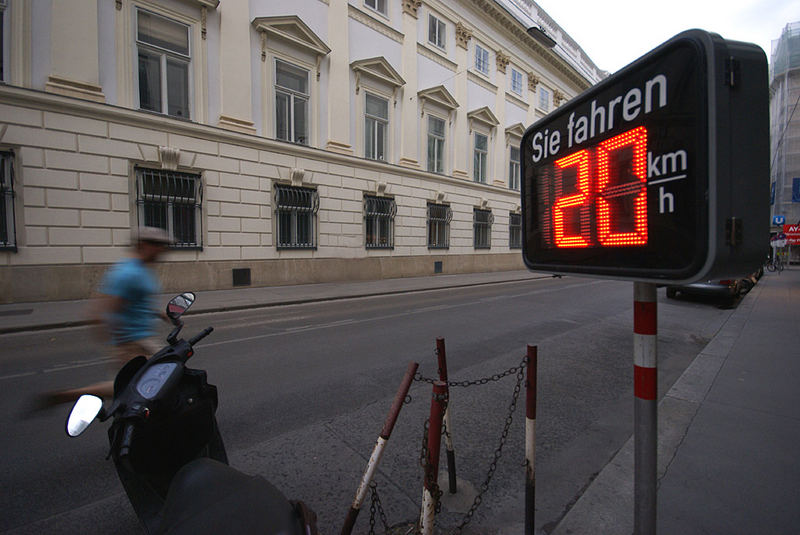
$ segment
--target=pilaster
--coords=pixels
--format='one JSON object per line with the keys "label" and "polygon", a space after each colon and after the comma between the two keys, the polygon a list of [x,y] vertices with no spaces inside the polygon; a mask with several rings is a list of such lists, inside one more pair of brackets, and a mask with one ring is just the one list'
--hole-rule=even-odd
{"label": "pilaster", "polygon": [[400,91],[402,95],[400,151],[399,165],[415,168],[420,168],[419,154],[420,146],[420,137],[424,135],[420,130],[418,90],[417,39],[417,9],[419,5],[413,2],[405,2],[402,17],[402,29],[404,37],[402,47],[402,77],[406,83]]}
{"label": "pilaster", "polygon": [[45,89],[51,92],[105,103],[106,98],[99,83],[98,14],[96,0],[72,0],[68,2],[58,1],[51,3],[51,72],[45,85]]}
{"label": "pilaster", "polygon": [[329,57],[329,77],[327,110],[328,138],[325,149],[330,151],[348,154],[354,154],[350,138],[350,100],[351,96],[350,85],[349,50],[349,25],[348,4],[347,0],[330,0],[328,8],[328,44],[331,50]]}
{"label": "pilaster", "polygon": [[[466,106],[461,106],[455,113],[455,124],[453,129],[454,145],[454,157],[453,176],[458,178],[469,179],[470,151],[469,142],[470,144],[469,127]],[[467,102],[469,62],[468,51],[468,44],[472,36],[472,32],[459,22],[456,27],[456,51],[457,73],[454,81],[455,99],[462,104]]]}
{"label": "pilaster", "polygon": [[249,3],[237,0],[222,1],[218,7],[220,23],[220,115],[218,121],[218,126],[231,130],[252,134],[256,134],[252,114],[252,89],[250,33],[243,30],[249,28]]}

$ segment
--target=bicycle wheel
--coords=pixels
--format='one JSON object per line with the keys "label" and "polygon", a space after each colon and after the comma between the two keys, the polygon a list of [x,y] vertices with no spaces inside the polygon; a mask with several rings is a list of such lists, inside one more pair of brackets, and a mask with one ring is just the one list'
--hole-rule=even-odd
{"label": "bicycle wheel", "polygon": [[776,268],[776,266],[774,262],[769,262],[771,263],[766,264],[766,267],[767,271],[771,272],[775,272]]}

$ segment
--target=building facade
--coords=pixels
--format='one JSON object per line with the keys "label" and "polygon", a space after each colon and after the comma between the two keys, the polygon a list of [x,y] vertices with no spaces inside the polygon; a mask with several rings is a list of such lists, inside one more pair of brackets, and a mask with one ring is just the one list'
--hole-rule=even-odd
{"label": "building facade", "polygon": [[[534,2],[482,0],[70,0],[0,0],[2,55],[0,94],[0,151],[2,186],[0,241],[0,302],[82,298],[90,294],[108,265],[126,254],[132,229],[143,224],[167,228],[176,243],[158,266],[165,290],[197,290],[521,268],[520,139],[528,125],[599,80],[602,74]],[[528,16],[556,36],[559,46],[547,49],[526,33]]]}
{"label": "building facade", "polygon": [[[800,111],[797,106],[800,101],[800,22],[794,22],[785,26],[779,39],[773,41],[770,65],[770,109],[771,131],[771,212],[772,230],[774,234],[782,232],[783,224],[800,225]],[[792,246],[790,261],[800,263],[800,247]]]}

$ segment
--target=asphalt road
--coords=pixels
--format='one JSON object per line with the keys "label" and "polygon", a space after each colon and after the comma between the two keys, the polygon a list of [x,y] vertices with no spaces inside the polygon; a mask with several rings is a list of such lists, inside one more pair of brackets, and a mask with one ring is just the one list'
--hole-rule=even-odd
{"label": "asphalt road", "polygon": [[[338,532],[408,361],[419,361],[422,375],[435,376],[435,338],[446,338],[450,379],[458,381],[490,376],[519,364],[527,344],[538,345],[539,373],[537,436],[537,527],[550,529],[632,433],[632,283],[567,278],[539,280],[187,317],[186,336],[212,324],[216,331],[197,346],[191,365],[208,370],[209,381],[219,386],[220,407],[217,415],[232,465],[270,479],[290,497],[303,499],[318,513],[323,534]],[[36,393],[101,380],[110,375],[104,348],[92,340],[87,327],[1,336],[0,376],[2,476],[0,487],[0,531],[12,533],[140,533],[137,523],[107,455],[106,426],[95,424],[78,439],[68,439],[62,430],[68,406],[30,415],[30,400]],[[452,389],[451,406],[461,489],[455,497],[446,496],[439,526],[457,526],[472,501],[471,489],[480,487],[499,441],[514,387],[514,375],[488,385]],[[377,481],[390,524],[413,520],[418,515],[421,492],[418,459],[423,423],[429,406],[430,386],[416,381],[389,444]],[[697,301],[667,300],[659,290],[659,392],[665,393],[731,312]],[[524,409],[520,402],[491,485],[465,533],[492,533],[523,518]],[[367,533],[369,511],[363,511],[355,533]]]}

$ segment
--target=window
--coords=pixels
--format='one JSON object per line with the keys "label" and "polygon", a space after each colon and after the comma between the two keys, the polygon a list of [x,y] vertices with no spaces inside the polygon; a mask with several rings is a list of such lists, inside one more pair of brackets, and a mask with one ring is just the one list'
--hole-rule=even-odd
{"label": "window", "polygon": [[539,108],[545,111],[549,111],[550,94],[548,90],[543,87],[539,87]]}
{"label": "window", "polygon": [[190,54],[188,26],[142,10],[137,10],[137,22],[136,37],[138,57],[138,92],[140,109],[152,111],[186,119],[190,118],[189,79]]}
{"label": "window", "polygon": [[276,60],[276,75],[275,79],[276,109],[275,117],[276,123],[276,139],[302,144],[308,144],[308,110],[309,94],[308,71],[280,60]]}
{"label": "window", "polygon": [[476,70],[486,75],[490,74],[489,73],[489,55],[488,51],[479,45],[475,44],[475,66]]}
{"label": "window", "polygon": [[370,93],[365,93],[366,97],[365,116],[365,157],[369,159],[378,160],[386,160],[386,141],[388,120],[389,106],[388,100],[374,95]]}
{"label": "window", "polygon": [[394,247],[394,218],[396,214],[396,203],[394,199],[371,196],[367,195],[364,199],[365,226],[366,248],[379,248],[388,249]]}
{"label": "window", "polygon": [[319,208],[319,198],[318,193],[315,189],[300,187],[280,185],[276,185],[275,189],[277,237],[277,248],[282,249],[316,249],[316,214]]}
{"label": "window", "polygon": [[479,133],[475,133],[474,138],[474,162],[473,175],[475,182],[486,183],[487,179],[488,140],[488,136]]}
{"label": "window", "polygon": [[522,218],[521,214],[510,213],[509,216],[509,248],[514,249],[522,249]]}
{"label": "window", "polygon": [[517,190],[521,189],[520,188],[521,166],[520,149],[516,146],[510,146],[509,169],[509,177],[508,181],[510,189]]}
{"label": "window", "polygon": [[444,155],[445,133],[445,121],[435,116],[428,116],[428,137],[427,160],[427,170],[436,173],[444,173]]}
{"label": "window", "polygon": [[438,47],[443,49],[446,48],[446,28],[445,23],[434,16],[429,14],[429,26],[428,41]]}
{"label": "window", "polygon": [[514,93],[521,95],[523,90],[523,77],[522,73],[513,68],[511,70],[511,88]]}
{"label": "window", "polygon": [[364,5],[384,15],[388,14],[387,13],[386,6],[386,0],[364,0]]}
{"label": "window", "polygon": [[449,226],[452,219],[452,210],[448,205],[429,203],[427,206],[428,248],[433,249],[444,249],[449,248]]}
{"label": "window", "polygon": [[475,208],[473,212],[474,242],[474,249],[487,249],[491,248],[491,228],[493,221],[493,216],[491,210],[484,210]]}
{"label": "window", "polygon": [[138,218],[140,226],[150,226],[165,229],[173,239],[173,248],[201,248],[201,219],[202,185],[200,175],[181,172],[136,168]]}
{"label": "window", "polygon": [[13,154],[9,151],[4,151],[0,153],[0,250],[16,250],[15,229],[14,198],[15,197],[13,175]]}

